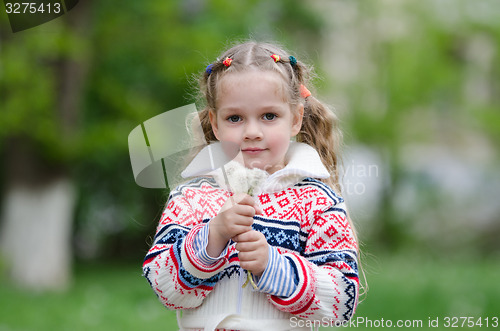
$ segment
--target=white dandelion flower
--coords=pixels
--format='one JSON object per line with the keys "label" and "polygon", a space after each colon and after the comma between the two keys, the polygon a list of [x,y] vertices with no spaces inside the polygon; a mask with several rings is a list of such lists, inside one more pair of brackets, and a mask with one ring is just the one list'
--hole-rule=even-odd
{"label": "white dandelion flower", "polygon": [[[235,193],[245,193],[253,197],[259,193],[263,184],[270,175],[265,171],[257,168],[249,169],[240,163],[235,161],[233,161],[222,167],[222,171],[224,175],[224,179],[229,190]],[[250,281],[255,290],[258,288],[253,279],[252,274],[249,270],[247,273],[247,279],[243,286],[246,287]]]}
{"label": "white dandelion flower", "polygon": [[254,196],[258,194],[263,184],[269,176],[267,172],[263,170],[258,168],[253,168],[255,169],[247,169],[247,176],[248,188],[247,193],[252,196]]}

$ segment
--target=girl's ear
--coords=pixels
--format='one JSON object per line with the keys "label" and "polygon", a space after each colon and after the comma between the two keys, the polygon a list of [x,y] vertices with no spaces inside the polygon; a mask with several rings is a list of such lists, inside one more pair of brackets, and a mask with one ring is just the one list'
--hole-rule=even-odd
{"label": "girl's ear", "polygon": [[302,126],[303,117],[304,113],[304,105],[300,103],[295,111],[292,111],[293,119],[292,117],[292,122],[291,137],[295,136],[299,133]]}
{"label": "girl's ear", "polygon": [[209,119],[211,124],[212,130],[216,138],[219,140],[218,134],[217,117],[215,113],[212,109],[210,109],[208,115],[209,113]]}

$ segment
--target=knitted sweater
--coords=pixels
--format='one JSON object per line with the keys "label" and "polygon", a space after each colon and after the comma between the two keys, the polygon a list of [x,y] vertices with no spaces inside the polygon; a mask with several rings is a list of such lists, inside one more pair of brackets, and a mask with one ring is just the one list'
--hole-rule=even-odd
{"label": "knitted sweater", "polygon": [[[240,266],[234,242],[230,241],[222,255],[207,264],[206,252],[199,252],[205,249],[203,243],[208,232],[208,223],[218,212],[230,194],[224,187],[223,183],[217,183],[213,177],[198,177],[172,191],[159,223],[153,245],[146,256],[143,266],[144,275],[162,303],[168,308],[184,311],[179,322],[181,329],[202,330],[227,329],[250,330],[302,330],[298,326],[312,324],[298,323],[301,319],[333,322],[351,319],[357,304],[359,286],[355,237],[347,219],[344,200],[325,184],[311,177],[323,178],[328,175],[317,154],[310,146],[292,142],[287,157],[287,166],[269,177],[256,199],[264,213],[254,217],[253,228],[264,234],[270,247],[270,252],[277,252],[286,268],[273,268],[273,262],[278,259],[271,257],[255,291],[251,286],[241,287],[246,279],[246,272]],[[285,297],[286,290],[269,286],[269,281],[279,276],[281,285],[291,288]]]}

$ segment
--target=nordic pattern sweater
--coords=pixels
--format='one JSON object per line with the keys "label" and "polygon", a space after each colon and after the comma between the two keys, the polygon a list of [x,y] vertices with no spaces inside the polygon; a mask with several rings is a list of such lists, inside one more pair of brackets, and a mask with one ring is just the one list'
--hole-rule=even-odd
{"label": "nordic pattern sweater", "polygon": [[345,321],[353,316],[358,300],[359,285],[357,261],[357,244],[352,230],[347,219],[344,200],[325,184],[313,178],[303,178],[294,184],[278,191],[262,193],[255,198],[264,213],[254,217],[253,229],[263,233],[269,245],[288,261],[293,271],[288,277],[293,277],[296,286],[292,294],[286,297],[275,296],[262,289],[255,290],[250,286],[241,288],[246,279],[246,272],[240,266],[234,242],[230,241],[223,257],[210,265],[205,265],[194,248],[196,236],[218,212],[230,194],[210,177],[199,177],[179,187],[171,192],[157,229],[153,244],[144,261],[143,272],[160,301],[168,308],[184,311],[178,323],[182,330],[203,330],[226,329],[251,330],[296,330],[293,325],[309,325],[297,323],[299,319],[322,321]]}

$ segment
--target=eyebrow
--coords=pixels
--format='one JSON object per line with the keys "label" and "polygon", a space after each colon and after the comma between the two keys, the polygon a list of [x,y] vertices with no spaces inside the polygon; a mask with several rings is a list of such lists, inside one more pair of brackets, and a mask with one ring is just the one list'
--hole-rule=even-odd
{"label": "eyebrow", "polygon": [[[259,112],[276,112],[285,110],[282,107],[278,105],[268,105],[270,106],[265,106],[258,109]],[[225,112],[240,112],[244,110],[238,107],[225,107],[223,108],[219,108],[218,111]]]}

